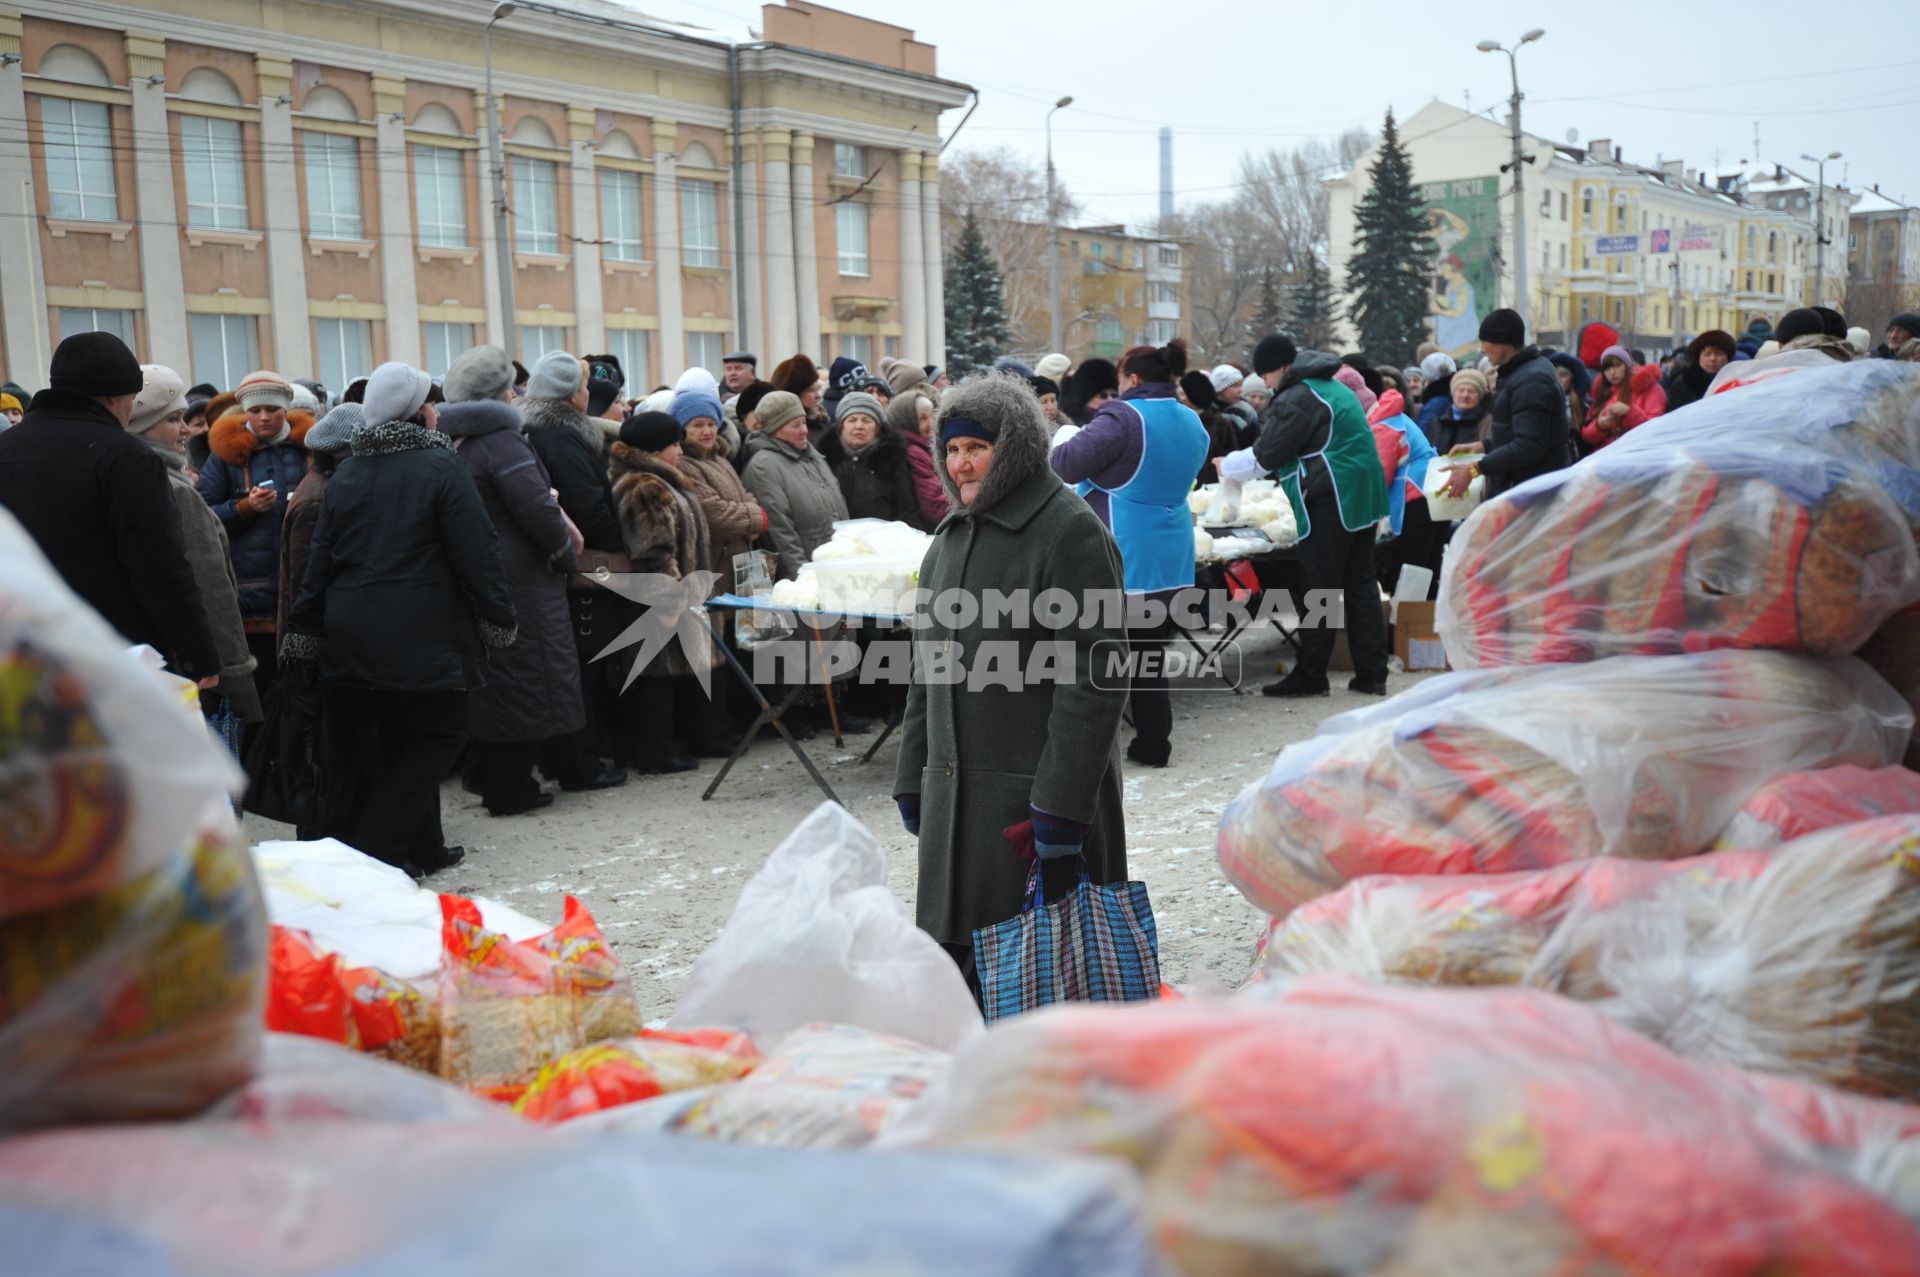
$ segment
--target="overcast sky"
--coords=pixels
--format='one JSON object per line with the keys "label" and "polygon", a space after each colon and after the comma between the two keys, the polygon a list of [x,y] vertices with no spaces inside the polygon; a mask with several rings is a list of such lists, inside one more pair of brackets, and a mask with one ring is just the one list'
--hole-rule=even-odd
{"label": "overcast sky", "polygon": [[[1753,158],[1756,120],[1762,160],[1798,164],[1801,154],[1845,153],[1827,174],[1911,202],[1920,201],[1920,4],[1899,0],[1861,6],[1761,0],[1732,4],[1620,3],[1605,7],[1478,3],[1355,5],[1278,0],[1183,0],[1179,3],[1072,3],[1065,0],[837,0],[836,8],[909,27],[937,48],[940,74],[978,88],[982,102],[954,146],[1009,146],[1040,158],[1046,110],[1063,93],[1076,101],[1054,118],[1054,162],[1092,221],[1148,222],[1157,212],[1159,125],[1174,127],[1176,205],[1223,197],[1243,151],[1330,137],[1353,125],[1377,128],[1387,107],[1408,116],[1434,97],[1503,114],[1509,86],[1506,57],[1474,49],[1483,37],[1509,42],[1538,21],[1548,32],[1519,55],[1526,129],[1545,138],[1613,139],[1632,163],[1682,157],[1690,170]],[[634,8],[699,25],[758,24],[758,6],[732,0],[623,0]],[[959,126],[960,111],[942,117],[945,134]]]}

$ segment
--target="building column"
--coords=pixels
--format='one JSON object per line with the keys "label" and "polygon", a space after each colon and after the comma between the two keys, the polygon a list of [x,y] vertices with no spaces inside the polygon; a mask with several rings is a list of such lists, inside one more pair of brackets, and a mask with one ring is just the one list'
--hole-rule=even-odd
{"label": "building column", "polygon": [[410,168],[405,138],[404,79],[376,75],[371,78],[375,109],[378,237],[385,322],[387,359],[418,367],[424,361],[413,252],[412,205],[409,180]]}
{"label": "building column", "polygon": [[767,350],[763,354],[769,368],[801,350],[796,285],[797,278],[792,193],[790,178],[791,130],[770,127],[761,131],[761,149],[766,197],[766,246],[765,250]]}
{"label": "building column", "polygon": [[793,137],[792,169],[795,251],[793,262],[796,277],[797,345],[811,359],[822,360],[819,268],[815,222],[815,187],[813,175],[813,135],[797,132]]}
{"label": "building column", "polygon": [[923,234],[923,265],[925,281],[925,310],[929,345],[923,357],[926,363],[945,364],[944,272],[942,256],[941,214],[938,180],[938,155],[932,151],[922,154],[921,210]]}
{"label": "building column", "polygon": [[[40,239],[40,223],[28,145],[0,146],[0,261],[7,263],[7,283],[0,291],[0,323],[5,329],[7,376],[31,390],[39,388],[47,378],[52,348]],[[16,127],[23,138],[27,133],[22,54],[22,20],[18,14],[0,14],[0,52],[12,55],[14,60],[0,67],[0,122]]]}
{"label": "building column", "polygon": [[255,54],[260,91],[260,126],[262,185],[266,207],[262,211],[267,254],[270,306],[274,337],[273,368],[287,378],[312,375],[314,359],[310,337],[305,256],[302,243],[305,212],[300,203],[291,102],[291,61],[286,58]]}
{"label": "building column", "polygon": [[900,280],[901,357],[921,363],[927,362],[928,339],[924,255],[924,233],[921,223],[921,152],[909,150],[900,154],[901,179],[899,208]]}
{"label": "building column", "polygon": [[765,360],[768,350],[761,272],[759,183],[758,176],[759,148],[758,134],[752,130],[733,140],[741,148],[737,176],[738,189],[729,189],[730,199],[737,199],[741,210],[739,243],[735,255],[736,269],[743,273],[746,313],[735,317],[735,348],[757,353]]}
{"label": "building column", "polygon": [[[505,348],[505,320],[498,266],[498,247],[495,233],[492,140],[487,125],[487,101],[485,92],[477,89],[474,94],[477,148],[475,153],[478,177],[480,218],[475,241],[480,251],[483,283],[483,304],[487,314],[486,343]],[[519,350],[507,350],[509,358],[519,359]]]}
{"label": "building column", "polygon": [[574,244],[572,270],[574,281],[577,349],[590,353],[601,353],[606,347],[597,175],[594,163],[595,139],[595,108],[569,105],[566,109],[570,136],[570,169]]}
{"label": "building column", "polygon": [[170,367],[189,377],[192,364],[179,232],[176,226],[175,188],[164,77],[156,84],[149,78],[164,73],[165,41],[157,35],[128,31],[124,37],[129,60],[135,179],[134,194],[146,324],[146,361]]}
{"label": "building column", "polygon": [[656,290],[659,310],[659,378],[667,382],[686,368],[686,346],[684,333],[683,268],[684,263],[679,222],[679,198],[676,161],[677,121],[656,119],[652,123],[654,161]]}

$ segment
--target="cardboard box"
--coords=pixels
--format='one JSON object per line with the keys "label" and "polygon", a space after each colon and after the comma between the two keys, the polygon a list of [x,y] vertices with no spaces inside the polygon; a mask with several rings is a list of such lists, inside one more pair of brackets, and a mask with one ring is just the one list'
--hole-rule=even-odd
{"label": "cardboard box", "polygon": [[[1328,666],[1330,672],[1352,673],[1354,669],[1348,638],[1348,632],[1344,624],[1344,606],[1336,611],[1335,618],[1339,623],[1334,633],[1334,642]],[[1393,633],[1392,604],[1383,600],[1383,610],[1388,627],[1389,643],[1391,647]]]}
{"label": "cardboard box", "polygon": [[1393,650],[1406,671],[1444,670],[1449,668],[1435,625],[1436,604],[1429,601],[1403,600],[1397,604],[1393,636]]}

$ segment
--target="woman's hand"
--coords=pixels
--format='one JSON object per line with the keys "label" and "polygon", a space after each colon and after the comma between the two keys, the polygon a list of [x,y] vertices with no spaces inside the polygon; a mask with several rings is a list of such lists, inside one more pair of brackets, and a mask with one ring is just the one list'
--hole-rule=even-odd
{"label": "woman's hand", "polygon": [[235,501],[236,507],[255,514],[262,513],[272,508],[275,503],[277,495],[274,489],[265,487],[253,487],[246,496]]}

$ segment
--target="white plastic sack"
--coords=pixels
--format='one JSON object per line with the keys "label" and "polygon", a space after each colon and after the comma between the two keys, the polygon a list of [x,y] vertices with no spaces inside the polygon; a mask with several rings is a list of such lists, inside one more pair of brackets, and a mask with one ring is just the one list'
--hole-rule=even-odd
{"label": "white plastic sack", "polygon": [[744,888],[720,936],[696,961],[673,1020],[675,1027],[734,1026],[767,1044],[811,1020],[848,1024],[947,1050],[954,1049],[983,1027],[980,1013],[957,967],[934,939],[916,926],[909,910],[886,886],[886,859],[877,841],[851,814],[835,803],[823,802],[783,841]]}
{"label": "white plastic sack", "polygon": [[[265,893],[269,915],[273,923],[310,932],[320,950],[339,953],[350,965],[375,967],[396,978],[415,981],[433,978],[441,967],[443,920],[437,892],[416,885],[405,872],[332,839],[303,842],[271,841],[254,845],[252,856]],[[498,902],[475,896],[485,927],[517,941],[530,939],[552,928]]]}
{"label": "white plastic sack", "polygon": [[1456,497],[1447,494],[1451,473],[1445,458],[1438,458],[1431,464],[1423,491],[1425,495],[1430,517],[1437,522],[1463,520],[1476,510],[1484,497],[1485,480],[1483,475],[1477,475],[1470,481],[1464,494]]}

